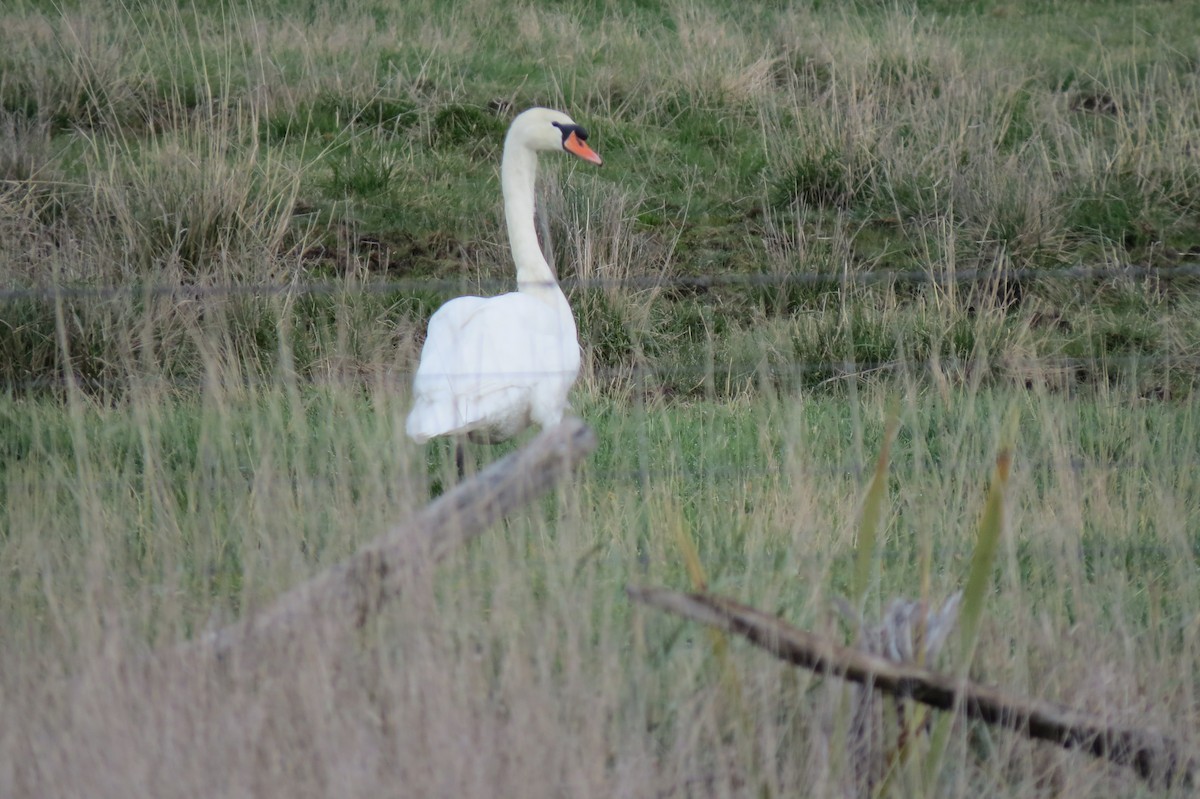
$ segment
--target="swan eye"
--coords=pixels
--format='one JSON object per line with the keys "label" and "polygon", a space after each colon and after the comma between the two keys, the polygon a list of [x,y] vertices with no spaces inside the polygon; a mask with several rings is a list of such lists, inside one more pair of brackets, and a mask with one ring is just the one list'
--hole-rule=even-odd
{"label": "swan eye", "polygon": [[580,141],[586,141],[588,137],[587,131],[582,126],[571,124],[564,124],[557,122],[551,123],[561,131],[563,141],[564,145],[573,132]]}

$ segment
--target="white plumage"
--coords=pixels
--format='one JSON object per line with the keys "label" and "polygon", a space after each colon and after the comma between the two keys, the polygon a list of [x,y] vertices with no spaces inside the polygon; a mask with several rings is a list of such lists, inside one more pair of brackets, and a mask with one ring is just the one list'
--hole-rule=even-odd
{"label": "white plumage", "polygon": [[562,150],[599,165],[602,161],[586,144],[587,133],[564,113],[536,107],[520,114],[513,122],[506,137],[501,170],[501,180],[509,238],[517,273],[518,291],[495,297],[461,297],[447,302],[431,318],[413,385],[414,403],[406,423],[407,434],[419,444],[437,436],[466,435],[475,440],[498,441],[514,436],[533,422],[544,428],[559,423],[568,407],[567,396],[576,379],[580,363],[580,350],[572,312],[538,244],[534,219],[534,191],[538,150]]}
{"label": "white plumage", "polygon": [[474,440],[499,441],[519,433],[533,421],[544,427],[559,423],[567,404],[567,395],[576,378],[580,360],[576,330],[568,309],[563,313],[536,299],[517,292],[491,298],[461,297],[446,304],[430,318],[428,333],[414,381],[414,406],[405,425],[409,436],[419,443],[440,435],[469,434]]}

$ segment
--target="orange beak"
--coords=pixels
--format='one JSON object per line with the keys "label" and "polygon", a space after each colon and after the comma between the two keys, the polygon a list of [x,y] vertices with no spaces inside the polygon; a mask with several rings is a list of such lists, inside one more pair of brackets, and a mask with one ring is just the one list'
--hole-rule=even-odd
{"label": "orange beak", "polygon": [[593,150],[572,131],[563,142],[563,146],[565,150],[579,157],[584,160],[597,165],[602,165],[602,158]]}

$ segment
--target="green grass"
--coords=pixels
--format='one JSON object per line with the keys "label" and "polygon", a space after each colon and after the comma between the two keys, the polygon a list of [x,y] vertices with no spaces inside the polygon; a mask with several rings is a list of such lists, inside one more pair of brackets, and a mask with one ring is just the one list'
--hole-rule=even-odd
{"label": "green grass", "polygon": [[[271,531],[256,531],[242,502],[262,479],[265,491],[283,491],[299,503],[290,511],[300,519],[334,498],[351,513],[338,524],[319,513],[305,523],[320,539],[293,528],[282,538],[320,564],[344,554],[422,500],[427,465],[420,449],[404,443],[401,426],[405,402],[383,382],[356,388],[335,382],[324,387],[202,388],[196,400],[148,386],[115,405],[98,405],[76,398],[67,414],[56,401],[7,399],[3,405],[5,427],[3,481],[9,535],[28,542],[69,526],[94,503],[113,514],[97,533],[103,536],[155,539],[164,516],[178,532],[208,530],[221,551]],[[790,495],[805,490],[812,499],[853,506],[871,471],[870,457],[882,441],[886,386],[870,386],[856,414],[841,396],[663,404],[639,407],[590,396],[580,410],[599,432],[602,446],[588,462],[576,491],[628,513],[644,502],[675,504],[693,528],[704,561],[735,585],[759,592],[753,560],[772,551],[787,564],[833,563],[837,582],[850,578],[856,522],[853,513],[817,535],[810,553],[799,530],[778,528],[816,523],[802,514],[791,518]],[[1006,413],[1021,419],[1016,470],[1021,513],[1060,500],[1053,494],[1066,482],[1098,480],[1104,491],[1087,501],[1128,500],[1147,514],[1151,509],[1129,493],[1148,486],[1187,500],[1195,451],[1195,408],[1157,403],[1128,403],[1126,391],[1106,392],[1067,401],[1039,392],[971,391],[908,395],[890,477],[901,498],[887,525],[915,536],[926,522],[937,528],[940,557],[967,557],[972,551],[970,513],[958,530],[959,512],[979,507],[997,447],[996,431]],[[153,553],[139,550],[133,559],[117,555],[111,570],[137,584],[162,578],[163,565]],[[880,537],[883,549],[900,569],[886,578],[890,590],[900,590],[911,578],[917,553],[902,539]],[[668,540],[653,535],[655,578],[676,583],[684,577]],[[1097,545],[1097,551],[1119,551],[1124,545],[1153,544],[1159,537],[1144,521]],[[1093,519],[1077,532],[1085,538],[1120,526],[1115,520]],[[167,538],[162,549],[176,556],[191,549],[192,538]],[[635,525],[604,544],[617,550],[640,538]],[[1051,542],[1017,532],[1023,546],[1048,552],[1065,530]],[[14,522],[29,511],[46,517],[33,529]],[[605,538],[612,520],[600,512],[592,521]],[[772,591],[788,584],[771,559]],[[863,451],[855,451],[854,416],[869,419],[858,432]],[[803,600],[816,586],[796,584],[790,590]],[[205,572],[209,567],[181,564],[176,574]],[[767,537],[772,546],[751,545],[746,537]],[[947,569],[941,576],[952,583],[966,576]],[[53,488],[57,493],[41,497],[22,492]],[[637,498],[640,482],[656,496]],[[71,537],[62,542],[86,547],[88,542]],[[1196,507],[1177,508],[1189,519]],[[1190,536],[1177,543],[1200,547]],[[630,569],[636,558],[613,565]]]}
{"label": "green grass", "polygon": [[[153,138],[221,105],[252,108],[256,122],[237,137],[261,136],[306,176],[299,203],[316,208],[342,203],[324,223],[362,222],[369,237],[418,236],[432,223],[463,242],[496,237],[496,223],[462,200],[490,182],[507,111],[536,101],[564,105],[602,132],[611,167],[604,176],[628,190],[652,186],[649,202],[686,216],[660,216],[655,233],[670,236],[672,223],[685,226],[683,265],[749,271],[763,260],[753,218],[765,205],[777,213],[798,202],[835,213],[809,216],[810,236],[825,237],[843,214],[864,230],[889,230],[892,251],[905,251],[930,221],[945,220],[954,232],[957,263],[991,262],[999,245],[1015,264],[1046,266],[1078,261],[1170,263],[1196,242],[1195,190],[1200,183],[1186,148],[1196,124],[1188,37],[1195,13],[1183,7],[1089,5],[1086,17],[1055,25],[1059,12],[1029,3],[942,16],[882,8],[846,16],[815,11],[727,13],[712,9],[631,8],[605,16],[566,7],[537,15],[478,4],[457,9],[435,6],[380,18],[372,8],[349,6],[335,25],[306,11],[268,3],[237,22],[206,12],[95,12],[57,17],[34,6],[12,13],[14,37],[5,104],[12,114],[67,137],[80,128],[103,137],[118,129]],[[89,48],[75,68],[50,69],[62,55],[29,30],[73,35]],[[307,41],[253,40],[243,27],[276,24],[282,18],[311,32]],[[403,214],[372,213],[373,197],[389,181],[404,184],[392,200],[417,204]],[[340,150],[361,136],[374,141],[349,168]],[[427,151],[452,159],[456,179],[446,181]],[[141,45],[125,57],[111,43],[123,36]],[[98,178],[85,168],[65,177],[88,184]],[[333,32],[357,23],[354,45]],[[705,176],[706,191],[694,192],[697,174]],[[717,249],[705,231],[719,230]]]}
{"label": "green grass", "polygon": [[[0,13],[0,709],[0,795],[268,794],[555,795],[843,795],[856,770],[846,753],[843,686],[789,670],[736,643],[718,658],[700,629],[629,606],[622,589],[631,582],[690,587],[688,540],[713,590],[840,636],[832,599],[863,590],[868,617],[895,595],[940,599],[966,584],[999,450],[1015,453],[991,568],[978,567],[976,678],[1196,740],[1196,686],[1200,320],[1195,277],[1172,273],[1200,255],[1200,107],[1195,3],[775,3],[568,2],[521,7],[490,2],[98,4],[23,0]],[[458,552],[347,646],[323,647],[319,629],[254,664],[171,663],[168,648],[243,615],[347,555],[420,507],[453,470],[448,447],[414,448],[403,435],[408,381],[426,318],[448,297],[512,284],[496,169],[507,121],[533,103],[562,107],[590,130],[603,170],[544,158],[540,220],[577,317],[586,364],[572,403],[598,433],[600,447],[568,485]],[[1159,795],[1116,772],[971,725],[952,724],[933,773],[903,768],[880,790],[888,795]],[[854,545],[890,408],[901,408],[886,475],[868,501],[878,512],[869,581]],[[1114,269],[1134,264],[1151,276],[954,281],[967,271]],[[857,282],[880,272],[929,278]],[[472,451],[486,463],[506,448]]]}

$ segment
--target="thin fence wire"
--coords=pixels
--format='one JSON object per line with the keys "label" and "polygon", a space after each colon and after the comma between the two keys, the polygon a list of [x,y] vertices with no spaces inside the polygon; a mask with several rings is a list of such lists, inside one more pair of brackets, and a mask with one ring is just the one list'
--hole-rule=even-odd
{"label": "thin fence wire", "polygon": [[[1146,353],[1123,355],[1015,357],[989,360],[954,357],[876,361],[833,360],[771,363],[766,360],[721,362],[707,365],[687,364],[598,366],[581,370],[581,377],[603,382],[616,381],[649,389],[664,381],[695,380],[698,385],[732,376],[798,381],[820,375],[822,382],[863,379],[882,374],[924,374],[934,371],[955,375],[984,369],[1015,374],[1051,376],[1085,372],[1091,374],[1140,369],[1200,371],[1200,355]],[[73,385],[90,390],[122,390],[132,387],[201,391],[210,384],[211,377],[170,375],[154,372],[148,374],[130,373],[113,376],[59,373],[23,378],[0,379],[0,389],[19,391],[66,390]],[[369,385],[381,381],[406,386],[412,378],[411,369],[387,368],[375,372],[329,365],[281,376],[245,370],[236,385],[250,389],[278,385],[284,380],[315,387],[326,385]],[[490,379],[527,380],[559,373],[498,371],[490,368],[485,375]],[[428,378],[464,378],[463,374],[428,374]]]}
{"label": "thin fence wire", "polygon": [[[1200,561],[1200,538],[1192,537],[1175,541],[1151,541],[1141,537],[1118,540],[1090,533],[1085,529],[1048,540],[1022,537],[1014,543],[1016,556],[1051,563],[1067,555],[1093,569],[1128,570],[1131,562],[1155,563]],[[607,489],[643,491],[656,485],[665,485],[676,491],[692,486],[729,485],[748,482],[761,487],[775,480],[789,480],[779,467],[760,462],[735,464],[727,462],[642,469],[605,468],[587,464],[585,485],[607,485]],[[251,492],[271,495],[296,493],[312,497],[339,493],[346,483],[333,471],[329,475],[300,477],[294,473],[265,475],[248,466],[240,474],[210,475],[204,479],[205,490],[228,497]],[[1073,456],[1068,458],[1030,456],[1018,457],[1014,469],[1034,475],[1069,471],[1082,480],[1136,477],[1147,464],[1136,459]],[[873,473],[873,463],[834,463],[804,466],[806,477],[829,481],[845,481],[847,491],[852,491]],[[880,547],[878,557],[885,565],[913,562],[920,556],[911,542],[912,530],[897,522]],[[993,460],[980,458],[939,459],[924,467],[948,475],[976,475],[980,480],[994,468]],[[137,493],[145,489],[144,477],[107,474],[92,482],[91,491]],[[927,553],[944,564],[968,559],[975,544],[968,538],[958,542],[938,541]],[[1180,458],[1167,461],[1155,460],[1156,469],[1172,469],[1181,474],[1193,473],[1200,464],[1200,458]],[[793,555],[798,561],[809,557],[801,549]]]}
{"label": "thin fence wire", "polygon": [[[589,379],[652,387],[659,381],[693,380],[700,387],[735,376],[740,380],[752,375],[777,380],[834,382],[882,373],[923,374],[935,369],[948,373],[972,372],[981,368],[1017,374],[1024,370],[1048,376],[1136,369],[1197,371],[1200,367],[1200,354],[1143,352],[1130,354],[1062,355],[1006,357],[988,361],[964,357],[900,358],[880,361],[826,360],[788,360],[774,356],[750,360],[650,365],[634,362],[584,369]],[[1094,268],[965,270],[951,272],[882,270],[840,273],[768,273],[697,276],[666,275],[616,278],[565,279],[562,284],[567,291],[626,290],[703,291],[716,288],[773,288],[886,284],[942,284],[976,281],[1087,281],[1200,279],[1199,263],[1157,268],[1133,266]],[[4,306],[19,302],[100,301],[165,299],[175,301],[227,298],[269,299],[274,297],[439,294],[461,293],[466,287],[482,291],[511,289],[512,280],[423,279],[352,279],[271,284],[73,286],[55,285],[0,288],[0,325],[5,324]],[[0,380],[0,390],[25,392],[66,389],[73,383],[94,390],[119,390],[136,382],[158,384],[184,390],[203,389],[204,379],[197,376],[64,374],[60,365],[57,372],[20,377],[18,367]],[[333,365],[312,368],[295,378],[308,383],[379,379],[350,370],[344,375]],[[239,379],[249,387],[279,379],[248,372]],[[408,382],[409,372],[397,368],[389,378]],[[374,364],[367,372],[378,370],[387,364]],[[499,373],[488,373],[492,377],[519,376]]]}
{"label": "thin fence wire", "polygon": [[[882,270],[836,273],[779,273],[773,272],[708,275],[654,275],[623,277],[564,278],[560,285],[568,292],[605,289],[699,291],[721,288],[769,288],[904,284],[917,285],[946,285],[984,281],[1007,282],[1055,281],[1080,282],[1103,280],[1171,280],[1200,278],[1200,263],[1158,267],[1135,266],[998,269],[967,269],[950,271]],[[88,299],[101,300],[147,298],[199,299],[208,298],[371,294],[456,293],[469,286],[471,290],[498,292],[513,289],[513,279],[485,278],[475,279],[413,278],[405,279],[305,281],[198,285],[157,285],[152,283],[102,286],[67,285],[0,288],[0,303]]]}
{"label": "thin fence wire", "polygon": [[[787,479],[779,464],[766,463],[766,453],[759,453],[761,460],[732,463],[678,464],[646,468],[608,468],[589,464],[585,467],[589,480],[595,483],[624,485],[638,488],[660,484],[686,484],[695,485],[752,480],[757,487],[774,480]],[[1026,454],[1015,459],[1015,471],[1036,475],[1067,471],[1077,476],[1136,475],[1146,467],[1146,462],[1135,458],[1109,458],[1078,455],[1061,458]],[[345,478],[336,476],[337,469],[332,469],[329,476],[263,475],[247,463],[238,476],[228,475],[218,477],[208,474],[203,478],[206,490],[218,490],[221,486],[242,487],[259,491],[278,489],[282,492],[333,492],[345,485]],[[829,480],[848,480],[859,482],[874,474],[875,462],[840,461],[821,464],[805,464],[801,470],[808,477]],[[986,457],[931,460],[921,469],[947,475],[977,475],[981,485],[995,467],[995,461]],[[1155,468],[1190,474],[1200,465],[1199,456],[1153,460]],[[115,474],[94,477],[90,488],[107,491],[131,489],[130,477]],[[54,451],[33,449],[34,457],[72,457],[67,450]],[[777,461],[786,461],[785,452],[778,450],[769,454]],[[430,446],[410,444],[415,450]],[[134,482],[144,479],[139,474]],[[1195,543],[1200,548],[1200,536]]]}

